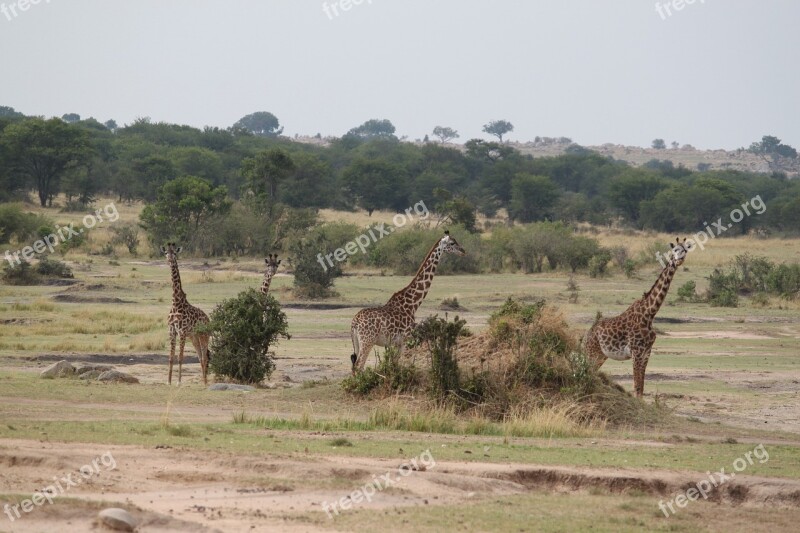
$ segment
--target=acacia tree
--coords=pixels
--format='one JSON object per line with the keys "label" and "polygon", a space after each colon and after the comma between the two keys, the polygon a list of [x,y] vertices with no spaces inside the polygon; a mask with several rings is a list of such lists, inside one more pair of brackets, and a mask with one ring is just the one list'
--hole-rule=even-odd
{"label": "acacia tree", "polygon": [[796,149],[788,145],[782,143],[780,139],[774,136],[763,136],[761,142],[753,142],[749,149],[750,152],[760,156],[769,165],[771,170],[777,170],[780,168],[781,160],[785,158],[791,160],[797,159],[798,154]]}
{"label": "acacia tree", "polygon": [[267,137],[274,137],[280,135],[284,129],[280,126],[278,118],[273,113],[263,111],[250,114],[243,117],[233,125],[233,129],[240,129],[245,130],[255,135]]}
{"label": "acacia tree", "polygon": [[442,144],[446,143],[451,140],[459,138],[459,135],[457,131],[449,127],[436,126],[433,130],[433,135],[439,138]]}
{"label": "acacia tree", "polygon": [[84,129],[71,126],[57,118],[46,120],[35,118],[12,124],[3,130],[2,142],[12,172],[21,174],[31,179],[36,187],[41,207],[52,205],[52,198],[58,193],[61,178],[70,169],[86,165],[94,153],[88,134]]}
{"label": "acacia tree", "polygon": [[499,142],[503,143],[503,136],[513,131],[514,127],[511,123],[505,120],[494,120],[483,126],[483,131],[488,134],[492,135],[498,138]]}
{"label": "acacia tree", "polygon": [[394,138],[395,126],[387,119],[371,119],[360,125],[348,131],[347,136],[359,137],[363,139],[376,138]]}

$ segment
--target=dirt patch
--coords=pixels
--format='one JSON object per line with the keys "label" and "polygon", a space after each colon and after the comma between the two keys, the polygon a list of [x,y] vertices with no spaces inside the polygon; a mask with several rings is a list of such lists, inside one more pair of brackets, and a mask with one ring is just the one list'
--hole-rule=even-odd
{"label": "dirt patch", "polygon": [[[361,305],[355,304],[318,303],[290,303],[282,305],[282,308],[289,309],[321,310],[334,310],[351,308],[362,307]],[[366,303],[363,307],[367,307]]]}
{"label": "dirt patch", "polygon": [[112,303],[123,304],[134,303],[133,301],[125,300],[115,297],[102,297],[80,296],[72,294],[58,294],[51,297],[55,301],[65,303],[104,303],[102,304]]}
{"label": "dirt patch", "polygon": [[775,337],[763,334],[730,330],[732,331],[691,332],[673,332],[665,333],[663,334],[674,338],[691,339],[727,339],[750,340],[767,340]]}

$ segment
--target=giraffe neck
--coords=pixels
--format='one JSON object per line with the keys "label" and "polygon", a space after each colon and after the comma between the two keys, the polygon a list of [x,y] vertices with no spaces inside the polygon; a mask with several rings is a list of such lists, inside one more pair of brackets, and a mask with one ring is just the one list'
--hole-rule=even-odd
{"label": "giraffe neck", "polygon": [[409,284],[403,289],[394,294],[390,300],[389,305],[399,306],[413,316],[420,306],[427,294],[430,287],[443,251],[438,241],[431,249],[419,268],[415,276]]}
{"label": "giraffe neck", "polygon": [[643,312],[648,319],[652,321],[665,299],[672,280],[676,272],[677,268],[673,263],[669,263],[663,270],[651,288],[642,300]]}
{"label": "giraffe neck", "polygon": [[173,304],[178,304],[186,301],[186,296],[182,289],[181,280],[176,257],[169,260],[171,271],[171,276],[173,288]]}
{"label": "giraffe neck", "polygon": [[265,295],[268,293],[271,283],[274,274],[272,274],[266,273],[263,281],[260,288],[260,292]]}

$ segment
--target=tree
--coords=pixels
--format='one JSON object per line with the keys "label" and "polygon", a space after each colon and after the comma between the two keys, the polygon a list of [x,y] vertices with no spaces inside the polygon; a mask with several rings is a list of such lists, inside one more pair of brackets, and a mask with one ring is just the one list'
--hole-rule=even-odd
{"label": "tree", "polygon": [[641,205],[643,201],[651,200],[662,190],[667,187],[667,182],[651,172],[639,169],[630,169],[611,179],[607,193],[609,202],[616,208],[631,222],[635,224],[639,223]]}
{"label": "tree", "polygon": [[108,119],[104,124],[104,126],[112,132],[117,130],[118,126],[115,120],[113,119]]}
{"label": "tree", "polygon": [[258,136],[269,137],[275,137],[281,134],[284,130],[280,126],[278,118],[271,113],[262,111],[250,114],[243,117],[232,126],[234,130],[239,129],[244,130]]}
{"label": "tree", "polygon": [[387,119],[370,119],[361,125],[349,130],[346,135],[357,137],[362,139],[377,138],[384,138],[395,139],[395,126]]}
{"label": "tree", "polygon": [[21,113],[16,111],[13,107],[5,106],[0,106],[0,118],[20,119],[25,118],[25,115]]}
{"label": "tree", "polygon": [[793,160],[797,158],[797,150],[790,146],[782,143],[781,140],[773,136],[763,136],[761,142],[753,142],[749,149],[750,152],[760,156],[763,160],[767,162],[771,170],[779,170],[783,159]]}
{"label": "tree", "polygon": [[442,217],[440,223],[448,220],[455,224],[462,225],[469,233],[478,233],[476,225],[477,220],[476,215],[476,207],[467,199],[461,196],[454,195],[450,192],[441,188],[437,188],[432,192],[438,201],[435,208]]}
{"label": "tree", "polygon": [[503,141],[503,136],[513,131],[514,127],[510,122],[503,120],[494,120],[483,126],[483,131],[486,133],[497,137],[502,144]]}
{"label": "tree", "polygon": [[359,158],[352,162],[342,173],[342,181],[356,200],[356,203],[370,214],[376,209],[392,208],[402,210],[407,204],[407,173],[401,165],[383,159],[373,158]]}
{"label": "tree", "polygon": [[457,131],[453,129],[448,127],[436,126],[433,130],[433,135],[439,138],[441,143],[444,144],[451,140],[459,138],[459,135]]}
{"label": "tree", "polygon": [[281,148],[272,148],[261,152],[254,157],[245,159],[242,163],[242,174],[246,181],[248,187],[258,206],[263,209],[271,216],[278,197],[278,188],[280,183],[295,171],[296,166],[290,154]]}
{"label": "tree", "polygon": [[652,141],[652,148],[655,149],[661,150],[666,149],[666,144],[664,140],[664,139],[657,138]]}
{"label": "tree", "polygon": [[156,246],[160,243],[172,240],[182,242],[188,250],[193,251],[198,247],[198,230],[214,217],[224,215],[230,211],[232,202],[227,196],[227,190],[225,186],[214,187],[210,182],[194,176],[184,176],[168,182],[159,189],[155,203],[145,206],[140,215],[141,226],[148,232],[150,243]]}
{"label": "tree", "polygon": [[88,133],[83,129],[71,126],[57,118],[46,120],[35,118],[12,124],[5,128],[0,141],[6,152],[12,172],[16,172],[32,179],[37,190],[41,206],[52,205],[52,199],[59,191],[60,179],[70,169],[85,165],[94,153],[89,141]]}
{"label": "tree", "polygon": [[548,219],[552,217],[554,207],[560,195],[560,191],[557,185],[547,176],[538,176],[526,174],[519,174],[512,179],[509,213],[512,219],[524,222],[530,222]]}
{"label": "tree", "polygon": [[71,123],[79,122],[81,120],[81,116],[79,114],[75,113],[69,113],[62,115],[62,117],[61,117],[64,122]]}

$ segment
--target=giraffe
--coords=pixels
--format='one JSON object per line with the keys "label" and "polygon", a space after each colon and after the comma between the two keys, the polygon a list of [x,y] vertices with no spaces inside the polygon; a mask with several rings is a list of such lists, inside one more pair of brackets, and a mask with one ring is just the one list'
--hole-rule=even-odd
{"label": "giraffe", "polygon": [[281,262],[278,258],[277,254],[270,254],[266,259],[265,257],[266,268],[263,281],[259,290],[264,295],[268,294],[269,289],[272,279],[275,275]]}
{"label": "giraffe", "polygon": [[645,371],[656,336],[652,326],[653,319],[664,301],[677,268],[682,265],[690,248],[684,238],[682,243],[679,239],[670,244],[672,251],[668,254],[669,260],[650,290],[632,304],[626,311],[614,318],[602,318],[596,321],[585,336],[583,344],[588,358],[594,361],[596,370],[600,368],[607,358],[622,361],[633,359],[633,372],[635,393],[638,398],[643,397]]}
{"label": "giraffe", "polygon": [[210,322],[208,316],[200,309],[189,304],[185,294],[182,289],[180,275],[177,262],[177,255],[181,250],[180,246],[176,248],[175,243],[168,243],[166,248],[162,246],[161,251],[166,256],[170,267],[173,290],[173,300],[168,319],[170,342],[170,349],[168,382],[171,384],[176,341],[179,337],[178,382],[181,383],[182,367],[186,337],[188,337],[194,347],[200,361],[203,382],[207,384],[207,371],[210,354],[208,350],[209,338],[208,333],[198,333],[194,331],[198,324]]}
{"label": "giraffe", "polygon": [[395,293],[384,306],[363,309],[356,314],[351,323],[351,336],[354,352],[351,356],[352,370],[354,374],[364,368],[370,351],[374,345],[385,347],[394,346],[402,350],[404,339],[408,337],[415,327],[415,313],[426,296],[443,253],[452,253],[462,256],[467,253],[446,230],[445,235],[431,248],[411,282],[403,289]]}

